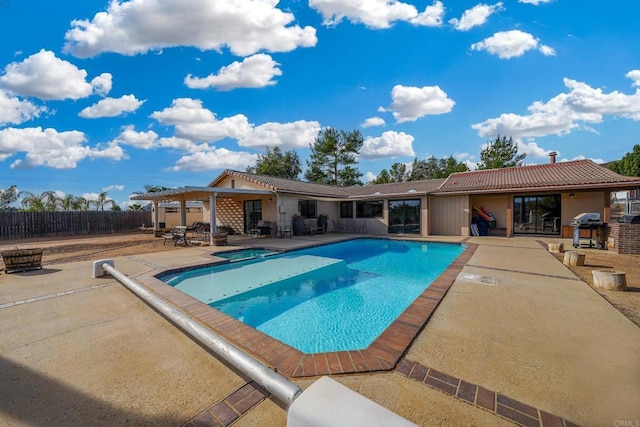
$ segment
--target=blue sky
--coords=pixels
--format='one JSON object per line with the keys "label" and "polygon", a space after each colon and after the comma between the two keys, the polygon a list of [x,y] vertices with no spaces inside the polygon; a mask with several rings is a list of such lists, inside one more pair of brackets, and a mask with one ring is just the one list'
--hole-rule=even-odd
{"label": "blue sky", "polygon": [[48,190],[90,198],[103,191],[125,208],[131,193],[150,185],[172,187],[207,184],[225,168],[245,170],[267,146],[296,150],[306,166],[310,145],[322,127],[361,131],[365,139],[358,166],[365,182],[396,161],[409,163],[415,158],[454,156],[474,169],[482,146],[498,134],[515,137],[529,164],[548,162],[548,152],[558,151],[560,161],[586,158],[601,162],[618,159],[640,142],[640,28],[636,23],[640,8],[638,0],[622,0],[609,4],[588,0],[517,0],[481,3],[476,1],[303,0],[189,0],[157,0],[57,2],[1,0],[0,11],[0,189],[15,184],[19,190],[37,193]]}

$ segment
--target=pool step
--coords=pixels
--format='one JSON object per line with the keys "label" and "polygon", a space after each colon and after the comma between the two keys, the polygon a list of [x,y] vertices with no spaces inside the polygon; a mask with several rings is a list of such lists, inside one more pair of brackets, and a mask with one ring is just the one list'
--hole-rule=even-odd
{"label": "pool step", "polygon": [[346,265],[345,261],[333,258],[310,255],[281,257],[243,266],[241,270],[236,268],[218,272],[213,276],[201,276],[194,280],[185,280],[175,286],[175,288],[195,298],[208,304],[228,298],[296,276],[342,263]]}

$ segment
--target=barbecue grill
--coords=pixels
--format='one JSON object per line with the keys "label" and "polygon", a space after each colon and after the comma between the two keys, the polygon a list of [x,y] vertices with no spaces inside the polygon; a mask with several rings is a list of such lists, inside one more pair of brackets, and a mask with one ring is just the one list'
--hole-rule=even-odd
{"label": "barbecue grill", "polygon": [[637,215],[632,214],[628,215],[622,215],[618,220],[619,223],[638,224],[640,224],[640,215]]}
{"label": "barbecue grill", "polygon": [[582,213],[574,217],[570,222],[570,226],[574,226],[573,239],[573,247],[576,248],[580,246],[580,230],[587,229],[589,230],[589,238],[588,245],[582,245],[588,247],[593,247],[594,233],[595,231],[595,246],[599,249],[605,249],[605,244],[606,230],[607,224],[600,221],[600,213]]}

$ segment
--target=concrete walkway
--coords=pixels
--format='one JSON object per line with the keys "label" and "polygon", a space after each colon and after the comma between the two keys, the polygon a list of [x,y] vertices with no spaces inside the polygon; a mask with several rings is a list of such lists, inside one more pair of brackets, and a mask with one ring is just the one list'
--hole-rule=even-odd
{"label": "concrete walkway", "polygon": [[[0,275],[0,415],[0,425],[22,426],[91,425],[134,425],[175,426],[205,420],[242,425],[286,425],[286,411],[272,400],[254,391],[249,381],[200,347],[111,278],[91,279],[91,261],[47,266],[41,271]],[[546,251],[534,238],[471,238],[479,247],[409,351],[405,359],[511,398],[537,409],[539,414],[550,414],[581,425],[615,425],[616,421],[640,420],[640,330]],[[513,416],[501,417],[499,396],[493,411],[452,396],[400,372],[338,377],[340,382],[419,425],[512,425]],[[161,269],[211,262],[211,253],[222,248],[190,247],[177,251],[115,258],[116,268],[133,278]],[[342,235],[318,235],[289,239],[242,240],[254,246],[290,248],[350,237]],[[304,388],[313,380],[295,381]],[[529,425],[529,417],[521,417],[521,424]],[[460,237],[431,240],[460,241]]]}

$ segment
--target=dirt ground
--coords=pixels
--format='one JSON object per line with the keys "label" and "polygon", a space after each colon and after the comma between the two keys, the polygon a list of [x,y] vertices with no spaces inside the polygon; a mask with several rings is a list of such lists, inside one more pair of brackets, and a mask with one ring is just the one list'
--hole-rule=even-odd
{"label": "dirt ground", "polygon": [[[149,234],[127,234],[129,235],[85,237],[12,242],[0,244],[0,250],[13,249],[17,247],[21,249],[36,247],[44,248],[42,264],[46,265],[130,255],[136,255],[153,252],[179,250],[180,246],[176,247],[170,242],[164,245],[164,240]],[[614,270],[626,272],[628,292],[610,291],[593,288],[599,294],[640,327],[640,255],[633,255],[617,254],[612,251],[580,248],[586,254],[584,266],[573,266],[569,267],[575,274],[588,284],[593,287],[592,271],[597,269]],[[562,262],[564,254],[557,254],[558,261]],[[4,268],[4,264],[0,261],[0,271]]]}

